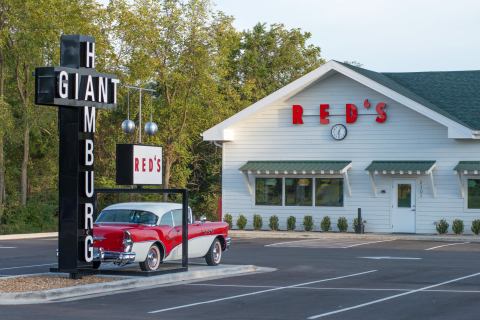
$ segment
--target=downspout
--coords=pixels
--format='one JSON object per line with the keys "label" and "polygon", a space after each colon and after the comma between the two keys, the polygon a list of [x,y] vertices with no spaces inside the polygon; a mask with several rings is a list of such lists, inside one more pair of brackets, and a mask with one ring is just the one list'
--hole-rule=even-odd
{"label": "downspout", "polygon": [[216,147],[223,148],[223,144],[218,143],[217,141],[213,141],[213,143]]}

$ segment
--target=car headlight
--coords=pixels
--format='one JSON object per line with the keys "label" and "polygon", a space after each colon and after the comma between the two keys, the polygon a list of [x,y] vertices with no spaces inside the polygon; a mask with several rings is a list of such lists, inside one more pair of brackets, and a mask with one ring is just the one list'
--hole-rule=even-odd
{"label": "car headlight", "polygon": [[124,231],[123,243],[124,251],[125,252],[131,252],[133,244],[133,243],[130,232],[128,231]]}

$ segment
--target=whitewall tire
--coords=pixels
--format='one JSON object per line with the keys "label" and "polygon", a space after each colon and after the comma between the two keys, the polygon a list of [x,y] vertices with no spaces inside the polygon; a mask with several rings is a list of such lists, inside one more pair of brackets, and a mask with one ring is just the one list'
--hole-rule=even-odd
{"label": "whitewall tire", "polygon": [[221,242],[217,239],[215,239],[205,257],[206,263],[210,266],[215,266],[219,264],[220,264],[222,256],[222,246]]}

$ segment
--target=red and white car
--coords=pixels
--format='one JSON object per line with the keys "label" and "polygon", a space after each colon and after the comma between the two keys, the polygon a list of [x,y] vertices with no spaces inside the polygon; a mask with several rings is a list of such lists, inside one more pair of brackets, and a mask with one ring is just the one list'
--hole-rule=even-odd
{"label": "red and white car", "polygon": [[[147,271],[157,270],[162,262],[181,259],[182,255],[182,205],[177,203],[157,202],[131,202],[111,205],[102,210],[95,222],[93,230],[94,240],[94,267],[98,268],[103,261],[110,262],[121,265],[138,262],[142,270]],[[188,240],[188,258],[195,258],[204,257],[208,265],[218,265],[222,257],[222,252],[228,249],[232,240],[228,237],[228,224],[223,222],[193,221],[191,209],[189,207]]]}

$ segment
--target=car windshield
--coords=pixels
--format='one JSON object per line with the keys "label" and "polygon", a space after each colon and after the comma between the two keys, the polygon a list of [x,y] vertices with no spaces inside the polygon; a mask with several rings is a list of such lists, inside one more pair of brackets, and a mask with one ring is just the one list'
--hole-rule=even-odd
{"label": "car windshield", "polygon": [[96,223],[121,223],[144,224],[153,225],[157,223],[158,217],[154,214],[150,212],[140,210],[120,209],[110,209],[108,210],[103,210],[97,218]]}

